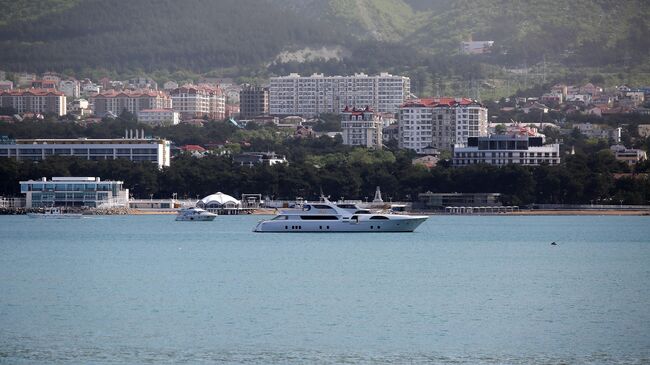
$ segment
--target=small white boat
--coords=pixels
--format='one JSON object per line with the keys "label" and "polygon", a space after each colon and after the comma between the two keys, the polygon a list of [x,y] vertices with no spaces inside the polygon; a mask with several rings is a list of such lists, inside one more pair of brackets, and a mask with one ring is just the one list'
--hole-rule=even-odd
{"label": "small white boat", "polygon": [[55,219],[78,219],[82,218],[82,214],[78,213],[67,213],[62,211],[61,208],[55,207],[47,208],[43,213],[26,213],[31,218]]}
{"label": "small white boat", "polygon": [[203,209],[195,207],[190,207],[192,208],[187,208],[181,209],[176,217],[176,221],[213,221],[217,216],[217,214],[211,213]]}
{"label": "small white boat", "polygon": [[260,221],[252,231],[257,232],[388,232],[412,232],[429,217],[425,216],[416,216],[404,214],[391,214],[373,213],[367,210],[357,208],[356,205],[349,204],[337,206],[324,198],[324,202],[314,203],[305,203],[301,209],[292,209],[282,211],[272,219]]}

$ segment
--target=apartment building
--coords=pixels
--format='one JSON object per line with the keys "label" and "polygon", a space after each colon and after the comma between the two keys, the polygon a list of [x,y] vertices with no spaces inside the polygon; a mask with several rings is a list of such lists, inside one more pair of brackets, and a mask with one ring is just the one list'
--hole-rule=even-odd
{"label": "apartment building", "polygon": [[76,80],[71,79],[69,80],[63,80],[59,82],[59,90],[65,94],[69,98],[75,99],[80,97],[81,87],[80,82]]}
{"label": "apartment building", "polygon": [[179,113],[182,120],[200,118],[206,116],[212,119],[220,120],[225,118],[225,97],[221,88],[207,85],[185,85],[171,91],[170,94],[173,101],[173,109]]}
{"label": "apartment building", "polygon": [[469,137],[488,136],[488,121],[487,108],[473,100],[465,98],[429,98],[408,101],[400,106],[398,117],[398,140],[400,148],[414,149],[417,153],[423,153],[429,146],[439,150],[451,150],[455,144],[466,144]]}
{"label": "apartment building", "polygon": [[247,85],[239,92],[240,112],[240,117],[244,119],[252,118],[261,115],[269,114],[269,88]]}
{"label": "apartment building", "polygon": [[26,90],[16,89],[14,90],[8,90],[0,91],[0,107],[8,107],[12,108],[18,113],[24,113],[29,112],[45,114],[46,113],[53,113],[59,116],[67,114],[66,96],[61,92],[51,89],[28,89]]}
{"label": "apartment building", "polygon": [[119,115],[124,109],[136,115],[140,111],[146,109],[160,109],[172,107],[172,100],[165,92],[149,90],[129,91],[119,91],[111,90],[103,92],[91,97],[91,101],[94,106],[94,114],[98,116],[102,117],[109,113],[115,115]]}
{"label": "apartment building", "polygon": [[362,147],[381,149],[383,146],[383,123],[379,115],[375,113],[368,107],[361,109],[346,107],[341,113],[342,120],[341,123],[343,144],[354,146],[364,146]]}
{"label": "apartment building", "polygon": [[293,73],[287,76],[272,77],[270,81],[269,94],[269,104],[270,113],[276,115],[297,115],[312,116],[322,113],[338,113],[347,106],[359,108],[369,107],[375,111],[381,113],[387,112],[394,113],[398,111],[399,107],[410,96],[410,78],[401,76],[395,76],[387,73],[371,76],[361,73],[350,76],[325,76],[321,73],[306,77]]}
{"label": "apartment building", "polygon": [[456,145],[453,151],[453,155],[452,162],[453,166],[464,166],[481,163],[495,165],[517,164],[521,165],[536,166],[545,163],[551,165],[556,165],[560,164],[560,157],[559,144],[543,145],[544,140],[543,137],[529,137],[514,135],[492,135],[485,137],[469,137],[466,145]]}

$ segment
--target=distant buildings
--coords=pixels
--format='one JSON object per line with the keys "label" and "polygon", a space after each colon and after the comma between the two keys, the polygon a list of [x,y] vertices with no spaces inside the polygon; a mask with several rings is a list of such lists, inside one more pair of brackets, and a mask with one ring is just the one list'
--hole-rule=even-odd
{"label": "distant buildings", "polygon": [[647,160],[647,154],[645,151],[638,149],[629,149],[622,145],[614,145],[609,148],[614,153],[616,160],[624,162],[631,165]]}
{"label": "distant buildings", "polygon": [[110,113],[117,116],[125,110],[135,114],[142,110],[149,109],[158,109],[171,108],[171,98],[163,92],[150,90],[132,91],[116,91],[112,90],[103,92],[91,97],[91,101],[94,106],[94,111],[95,115],[102,117]]}
{"label": "distant buildings", "polygon": [[145,109],[138,111],[137,116],[138,122],[146,124],[153,126],[166,126],[179,124],[180,120],[179,113],[170,108],[162,108],[158,109]]}
{"label": "distant buildings", "polygon": [[25,194],[26,208],[51,207],[55,206],[76,207],[128,207],[129,190],[123,188],[123,181],[102,181],[97,177],[54,177],[49,181],[45,177],[40,180],[36,180],[20,181],[20,185],[21,193]]}
{"label": "distant buildings", "polygon": [[369,148],[381,149],[383,140],[383,123],[379,116],[368,107],[361,109],[346,107],[341,113],[342,120],[341,124],[343,144],[354,146],[361,146]]}
{"label": "distant buildings", "polygon": [[80,97],[81,88],[79,81],[71,79],[69,80],[63,80],[59,82],[59,90],[65,94],[69,98],[75,99]]}
{"label": "distant buildings", "polygon": [[265,115],[269,113],[269,89],[264,87],[247,85],[239,92],[240,112],[240,117],[244,119],[251,118],[261,115]]}
{"label": "distant buildings", "polygon": [[12,108],[18,113],[24,113],[28,112],[39,113],[52,113],[61,116],[67,114],[66,96],[59,91],[46,89],[32,89],[24,90],[17,89],[11,90],[0,91],[0,107]]}
{"label": "distant buildings", "polygon": [[488,132],[487,109],[479,103],[470,99],[462,98],[427,98],[408,101],[400,106],[398,118],[399,131],[398,140],[400,147],[414,150],[422,154],[424,149],[431,146],[439,150],[451,150],[455,144],[465,144],[469,137],[487,136]]}
{"label": "distant buildings", "polygon": [[452,165],[457,167],[482,163],[486,164],[495,165],[517,164],[521,165],[536,166],[545,163],[551,165],[556,165],[560,164],[560,157],[559,144],[543,145],[543,137],[530,137],[499,135],[492,135],[488,137],[472,137],[468,138],[467,145],[457,145],[453,151]]}
{"label": "distant buildings", "polygon": [[12,90],[13,88],[13,82],[8,80],[0,80],[0,91],[5,90]]}
{"label": "distant buildings", "polygon": [[240,154],[233,157],[233,163],[238,164],[241,166],[246,166],[251,167],[259,164],[263,164],[271,166],[280,163],[287,163],[285,156],[280,156],[272,152],[245,152]]}
{"label": "distant buildings", "polygon": [[493,45],[495,41],[462,41],[460,47],[461,53],[468,54],[480,54],[489,53],[490,49]]}
{"label": "distant buildings", "polygon": [[311,116],[323,113],[338,113],[346,106],[361,108],[368,106],[377,112],[397,112],[400,104],[407,100],[410,94],[410,78],[383,73],[376,76],[371,76],[361,73],[350,76],[325,76],[321,73],[306,77],[293,73],[287,76],[277,77],[271,77],[269,92],[270,113],[276,115],[298,115]]}
{"label": "distant buildings", "polygon": [[125,159],[132,161],[145,161],[157,164],[159,168],[170,165],[170,142],[163,139],[144,139],[136,130],[136,136],[123,139],[89,139],[85,138],[73,139],[18,139],[9,144],[0,144],[0,158],[5,157],[21,160],[43,160],[52,155],[75,156],[89,160]]}
{"label": "distant buildings", "polygon": [[220,120],[225,118],[225,97],[222,91],[219,87],[214,87],[206,85],[186,85],[172,90],[170,94],[173,101],[172,105],[174,110],[180,113],[181,119],[190,119],[208,117],[208,118]]}

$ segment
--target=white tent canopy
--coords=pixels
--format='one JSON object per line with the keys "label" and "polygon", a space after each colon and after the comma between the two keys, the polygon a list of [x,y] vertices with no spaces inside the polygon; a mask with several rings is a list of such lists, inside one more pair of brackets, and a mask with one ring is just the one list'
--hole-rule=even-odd
{"label": "white tent canopy", "polygon": [[241,207],[241,202],[233,197],[229,195],[225,194],[221,192],[217,192],[217,193],[207,196],[200,200],[197,204],[198,206],[206,208],[237,208]]}

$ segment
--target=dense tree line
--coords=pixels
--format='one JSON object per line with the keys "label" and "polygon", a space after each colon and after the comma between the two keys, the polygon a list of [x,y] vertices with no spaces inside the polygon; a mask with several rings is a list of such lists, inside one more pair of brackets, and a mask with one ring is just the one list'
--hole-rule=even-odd
{"label": "dense tree line", "polygon": [[[275,198],[293,199],[300,196],[309,199],[317,198],[321,190],[332,198],[363,199],[371,197],[376,186],[380,186],[385,196],[395,200],[415,200],[420,192],[497,192],[503,194],[502,200],[505,204],[524,205],[535,203],[573,204],[577,203],[626,204],[650,204],[650,180],[640,175],[615,178],[615,172],[632,171],[616,161],[609,151],[605,150],[591,156],[579,154],[565,157],[561,166],[524,167],[515,165],[500,167],[481,165],[459,168],[442,165],[431,170],[410,164],[412,156],[409,152],[371,151],[363,149],[346,149],[314,156],[307,151],[317,148],[303,146],[302,158],[298,158],[285,165],[243,167],[233,163],[231,157],[211,155],[201,158],[181,155],[174,158],[170,167],[159,170],[155,164],[130,162],[122,160],[88,161],[72,157],[55,156],[42,161],[17,161],[5,158],[0,158],[0,195],[19,195],[18,181],[53,176],[99,176],[105,179],[123,180],[135,196],[148,197],[150,193],[157,197],[171,197],[174,192],[180,197],[192,198],[222,191],[238,197],[241,193],[260,193]],[[636,172],[650,172],[650,163],[646,162],[636,167]],[[336,143],[327,142],[334,150]],[[323,142],[315,139],[314,144]],[[302,141],[305,146],[311,143]]]}

